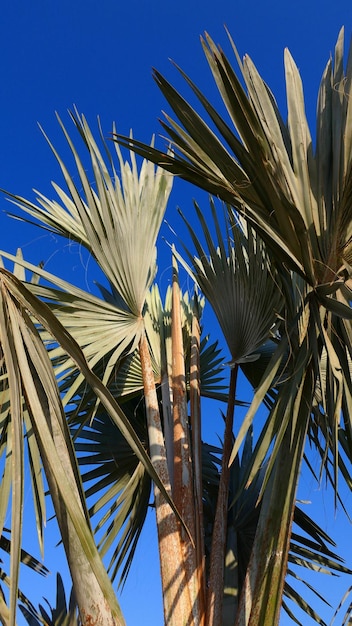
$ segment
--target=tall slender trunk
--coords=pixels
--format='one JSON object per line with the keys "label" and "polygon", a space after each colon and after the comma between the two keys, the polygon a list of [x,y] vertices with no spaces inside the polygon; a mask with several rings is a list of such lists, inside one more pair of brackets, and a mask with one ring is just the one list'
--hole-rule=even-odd
{"label": "tall slender trunk", "polygon": [[230,474],[229,461],[231,453],[233,441],[233,426],[236,386],[238,370],[238,366],[236,363],[231,370],[229,393],[224,439],[221,472],[214,525],[210,559],[210,569],[207,599],[206,626],[221,626],[222,620],[223,587],[224,581],[224,565],[226,541],[228,503],[229,480]]}
{"label": "tall slender trunk", "polygon": [[205,558],[203,507],[202,493],[203,489],[202,480],[202,451],[201,428],[200,385],[200,328],[197,314],[194,313],[192,323],[191,353],[190,374],[190,409],[192,433],[192,453],[194,473],[195,515],[195,533],[196,555],[196,562],[198,582],[199,602],[199,622],[200,626],[204,626],[205,622],[206,606],[206,581]]}
{"label": "tall slender trunk", "polygon": [[[191,602],[185,573],[180,531],[180,524],[177,520],[174,512],[161,494],[159,490],[155,485],[154,489],[157,524],[164,611],[165,626],[191,626],[193,623]],[[139,348],[143,375],[150,453],[152,462],[167,491],[171,496],[171,492],[164,440],[161,424],[158,401],[156,391],[147,338],[145,334],[141,337]]]}
{"label": "tall slender trunk", "polygon": [[192,544],[189,536],[181,529],[182,544],[187,582],[190,591],[194,622],[198,626],[200,613],[199,604],[199,584],[197,564],[195,520],[196,515],[193,474],[193,468],[191,460],[191,447],[187,405],[187,398],[185,364],[182,330],[180,293],[176,260],[173,258],[172,311],[172,384],[173,406],[174,442],[173,496],[176,505],[190,532],[193,542]]}

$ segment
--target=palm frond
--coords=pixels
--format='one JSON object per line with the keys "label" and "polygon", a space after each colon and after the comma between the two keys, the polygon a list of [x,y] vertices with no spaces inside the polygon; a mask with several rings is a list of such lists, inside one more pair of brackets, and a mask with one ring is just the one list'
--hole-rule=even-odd
{"label": "palm frond", "polygon": [[232,357],[233,364],[256,358],[255,352],[268,338],[277,320],[283,303],[278,276],[275,279],[275,268],[271,265],[263,243],[255,234],[253,230],[249,228],[229,211],[229,216],[224,234],[217,216],[214,202],[211,199],[211,211],[218,242],[214,243],[205,218],[199,207],[195,205],[196,212],[207,244],[208,252],[202,246],[198,234],[185,219],[197,252],[196,257],[186,248],[186,254],[193,264],[192,275],[215,312]]}
{"label": "palm frond", "polygon": [[[172,185],[172,177],[160,168],[155,169],[151,162],[143,161],[139,172],[134,154],[130,154],[132,164],[124,161],[119,147],[115,143],[115,155],[111,154],[99,125],[100,137],[102,148],[99,147],[84,117],[75,112],[71,117],[88,153],[94,182],[92,182],[72,140],[60,118],[58,120],[74,158],[79,182],[78,186],[51,142],[48,142],[59,164],[67,186],[67,193],[57,184],[53,185],[60,201],[51,200],[38,193],[37,204],[16,196],[8,194],[12,202],[51,231],[84,245],[96,260],[104,274],[120,295],[132,314],[138,317],[142,311],[146,294],[156,274],[156,241]],[[82,196],[79,191],[80,187],[84,191]]]}
{"label": "palm frond", "polygon": [[[82,427],[80,423],[72,429],[79,463],[82,468],[86,468],[82,475],[83,484],[87,483],[86,497],[92,502],[89,512],[95,526],[95,531],[99,540],[98,546],[102,555],[110,554],[109,572],[113,581],[119,571],[119,585],[123,585],[128,573],[147,512],[151,489],[151,479],[119,431],[103,412],[95,416],[93,424]],[[124,404],[124,410],[142,440],[147,447],[147,434],[144,413],[144,403],[139,397]]]}

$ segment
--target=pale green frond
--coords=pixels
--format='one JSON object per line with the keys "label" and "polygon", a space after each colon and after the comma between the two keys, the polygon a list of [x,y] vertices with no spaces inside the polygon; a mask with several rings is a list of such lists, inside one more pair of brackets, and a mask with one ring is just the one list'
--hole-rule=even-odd
{"label": "pale green frond", "polygon": [[[132,314],[139,318],[142,311],[146,294],[156,273],[156,242],[172,186],[172,176],[160,168],[155,169],[153,163],[144,161],[139,172],[134,157],[131,156],[132,165],[124,161],[120,149],[116,146],[117,161],[116,165],[100,130],[100,138],[106,153],[107,164],[96,142],[84,117],[76,113],[71,116],[89,154],[92,173],[88,173],[68,132],[60,119],[58,120],[73,155],[80,185],[76,184],[61,158],[49,140],[47,140],[57,159],[67,186],[68,194],[55,183],[54,187],[59,197],[59,202],[47,198],[40,193],[37,198],[38,204],[10,194],[11,201],[51,231],[83,244],[94,257],[107,278],[124,300]],[[83,195],[78,191],[80,187],[83,191]]]}
{"label": "pale green frond", "polygon": [[[314,151],[306,118],[302,85],[298,70],[289,52],[285,53],[288,124],[284,124],[273,96],[248,57],[239,66],[239,72],[235,71],[225,53],[207,35],[202,42],[205,55],[226,111],[224,115],[214,107],[190,79],[181,71],[203,110],[204,119],[160,73],[155,73],[156,81],[175,114],[175,121],[168,116],[163,126],[171,139],[174,152],[173,157],[134,140],[116,136],[116,140],[196,185],[212,193],[235,208],[244,217],[270,248],[281,267],[288,314],[281,336],[287,331],[289,335],[285,353],[289,355],[288,374],[296,367],[294,352],[309,339],[299,358],[305,359],[304,352],[313,357],[314,387],[321,377],[320,354],[326,342],[331,342],[340,362],[329,368],[327,377],[333,381],[329,388],[329,414],[336,416],[342,406],[341,383],[335,375],[341,367],[342,379],[351,379],[347,361],[337,346],[339,319],[351,320],[351,309],[348,296],[351,267],[349,263],[352,230],[351,105],[352,62],[350,49],[348,63],[343,63],[344,39],[342,30],[336,44],[334,60],[329,62],[322,78],[317,111],[317,145]],[[275,378],[269,371],[259,388],[236,443],[237,450],[253,415],[253,410],[265,396]],[[207,281],[202,255],[204,251],[195,232],[194,239],[201,262],[196,271]],[[321,429],[334,443],[334,463],[337,468],[336,419],[333,429]],[[224,270],[214,253],[218,275]],[[296,281],[295,274],[301,275],[301,285]],[[276,363],[279,370],[284,354]],[[324,326],[328,339],[321,335]],[[269,430],[274,437],[275,427]],[[352,458],[352,448],[347,455]],[[247,91],[242,86],[243,78]]]}
{"label": "pale green frond", "polygon": [[207,250],[203,248],[197,233],[184,218],[196,249],[197,257],[186,248],[187,255],[193,265],[192,275],[204,295],[210,303],[217,317],[232,357],[233,363],[239,363],[255,353],[256,348],[260,346],[268,339],[270,331],[276,322],[282,304],[280,286],[275,276],[275,270],[271,266],[263,243],[250,227],[245,228],[230,215],[226,228],[223,241],[220,224],[216,215],[214,202],[211,206],[213,222],[217,233],[217,243],[214,242],[204,216],[199,207],[195,205],[196,212],[207,244]]}
{"label": "pale green frond", "polygon": [[[114,369],[121,358],[135,351],[143,328],[142,320],[134,316],[130,311],[118,307],[122,302],[112,300],[108,302],[55,276],[44,270],[22,260],[22,266],[32,271],[37,270],[37,276],[46,281],[47,285],[37,284],[28,284],[33,294],[42,299],[49,305],[56,317],[77,342],[81,348],[91,368],[103,363],[104,367],[100,374],[104,383],[108,382],[114,374]],[[67,378],[69,372],[78,374],[70,389],[66,389],[65,403],[69,402],[84,381],[84,377],[77,370],[77,366],[47,332],[43,330],[41,335],[48,347],[59,380]],[[14,256],[3,253],[4,258],[14,260]]]}
{"label": "pale green frond", "polygon": [[[10,275],[1,270],[1,301],[0,330],[1,344],[7,380],[10,392],[9,397],[11,421],[9,422],[10,444],[9,453],[12,465],[17,462],[11,473],[12,512],[11,571],[10,613],[14,622],[17,599],[18,575],[22,529],[23,491],[24,482],[23,465],[23,402],[22,397],[26,397],[26,405],[31,421],[31,426],[36,436],[44,463],[49,460],[46,470],[50,467],[52,478],[47,475],[47,479],[56,481],[63,499],[79,530],[78,534],[87,550],[93,548],[83,511],[83,501],[72,497],[72,483],[68,476],[75,474],[74,457],[70,456],[71,441],[66,437],[65,444],[67,449],[65,470],[62,466],[62,461],[53,442],[53,434],[48,427],[48,420],[52,420],[51,426],[55,433],[59,433],[64,424],[62,407],[48,357],[42,344],[23,307],[18,304],[7,279]],[[109,593],[99,561],[94,560],[94,549],[91,553],[92,566],[108,596]],[[76,472],[77,489],[79,494],[80,481]],[[70,469],[67,462],[70,457],[72,464]]]}

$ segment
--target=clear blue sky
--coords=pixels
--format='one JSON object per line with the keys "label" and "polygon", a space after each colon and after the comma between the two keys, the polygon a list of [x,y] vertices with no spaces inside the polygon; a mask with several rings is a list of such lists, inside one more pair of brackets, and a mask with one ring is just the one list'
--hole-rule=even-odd
{"label": "clear blue sky", "polygon": [[[138,139],[149,142],[152,134],[160,131],[157,119],[165,103],[151,77],[151,70],[154,66],[177,85],[183,84],[168,59],[178,63],[207,94],[215,93],[198,38],[205,30],[227,50],[228,46],[223,25],[227,25],[241,54],[249,53],[276,96],[281,110],[285,105],[283,66],[283,49],[289,47],[303,78],[309,120],[314,125],[317,89],[324,66],[333,48],[341,26],[345,25],[347,42],[352,32],[352,0],[298,0],[294,3],[283,0],[225,0],[209,1],[131,0],[124,2],[117,0],[7,0],[2,3],[0,25],[1,90],[0,141],[0,187],[29,198],[33,187],[51,196],[50,181],[61,179],[54,159],[37,126],[38,121],[59,149],[64,144],[53,112],[68,122],[67,111],[74,105],[86,116],[93,128],[98,114],[108,135],[114,120],[120,133],[128,134],[131,128]],[[61,271],[74,282],[91,279],[80,261],[78,252],[57,239],[8,219],[2,211],[7,208],[5,200],[0,198],[0,248],[13,253],[20,245],[29,261],[38,262],[44,258],[50,271]],[[149,528],[142,538],[140,552],[121,600],[128,625],[161,626],[162,620],[152,532]],[[351,530],[338,513],[336,528],[328,515],[330,502],[326,496],[315,504],[319,522],[340,541],[341,550],[352,565]],[[186,213],[197,191],[184,184],[177,184],[170,201],[170,215],[178,204]],[[53,600],[53,576],[47,581],[38,580],[35,591],[27,588],[28,594]],[[301,490],[301,498],[314,499],[316,489],[308,478]],[[48,566],[55,571],[59,563],[56,550],[50,550],[48,543]],[[334,590],[333,602],[337,602],[350,580]]]}

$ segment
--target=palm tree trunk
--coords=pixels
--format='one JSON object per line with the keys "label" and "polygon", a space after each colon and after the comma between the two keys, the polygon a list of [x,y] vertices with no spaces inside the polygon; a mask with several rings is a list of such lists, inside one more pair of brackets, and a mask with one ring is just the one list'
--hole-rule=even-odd
{"label": "palm tree trunk", "polygon": [[228,509],[228,497],[230,470],[229,463],[233,441],[233,426],[236,386],[238,370],[238,366],[236,363],[231,371],[228,406],[227,410],[224,440],[221,472],[215,518],[213,532],[210,561],[210,569],[207,599],[206,626],[221,626],[222,622],[223,589],[224,579],[224,565],[226,542],[227,519]]}
{"label": "palm tree trunk", "polygon": [[182,332],[180,293],[176,260],[173,258],[172,311],[172,380],[174,439],[173,499],[191,535],[193,543],[183,528],[181,530],[182,544],[187,582],[191,596],[191,600],[194,619],[194,623],[198,626],[200,618],[200,609],[199,605],[200,593],[197,563],[195,522],[196,518],[193,472],[193,468],[191,460],[191,448],[187,406],[185,363]]}
{"label": "palm tree trunk", "polygon": [[192,433],[192,447],[193,455],[195,506],[196,510],[195,519],[196,568],[197,567],[199,598],[199,622],[200,626],[205,626],[206,604],[206,582],[205,559],[203,508],[202,491],[203,493],[202,472],[202,451],[201,428],[200,385],[200,330],[197,311],[193,316],[192,326],[190,377],[190,409]]}
{"label": "palm tree trunk", "polygon": [[[161,494],[159,490],[155,485],[154,489],[158,536],[165,625],[170,626],[191,626],[193,623],[191,602],[185,573],[180,532],[180,525],[174,512]],[[148,429],[150,453],[153,465],[170,496],[171,492],[164,440],[160,418],[159,408],[147,339],[144,333],[140,343],[139,348],[143,377]]]}

